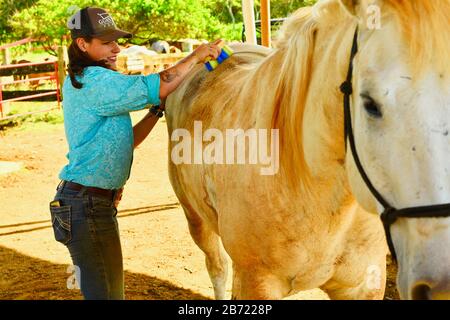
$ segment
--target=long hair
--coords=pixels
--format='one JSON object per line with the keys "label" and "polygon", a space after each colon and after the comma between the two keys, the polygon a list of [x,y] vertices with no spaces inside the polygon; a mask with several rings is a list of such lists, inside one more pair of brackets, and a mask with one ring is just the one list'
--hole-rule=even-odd
{"label": "long hair", "polygon": [[[82,76],[83,74],[84,68],[91,66],[98,66],[106,68],[109,68],[104,61],[95,61],[90,58],[87,53],[84,52],[80,49],[75,40],[73,40],[69,47],[68,52],[69,63],[68,68],[68,72],[72,84],[75,88],[80,89],[82,88],[83,84],[76,79],[75,76]],[[90,43],[93,38],[88,36],[83,36],[83,38],[86,42]]]}
{"label": "long hair", "polygon": [[280,132],[280,155],[280,167],[282,175],[286,178],[291,187],[296,188],[299,182],[298,177],[305,177],[302,182],[306,184],[309,170],[305,160],[303,146],[303,130],[302,125],[305,105],[312,73],[312,61],[314,56],[315,42],[315,32],[317,25],[311,14],[311,8],[302,8],[295,13],[285,24],[282,29],[277,44],[280,51],[284,52],[285,57],[280,67],[280,74],[278,86],[275,92],[275,110],[272,121],[272,128],[283,128]]}

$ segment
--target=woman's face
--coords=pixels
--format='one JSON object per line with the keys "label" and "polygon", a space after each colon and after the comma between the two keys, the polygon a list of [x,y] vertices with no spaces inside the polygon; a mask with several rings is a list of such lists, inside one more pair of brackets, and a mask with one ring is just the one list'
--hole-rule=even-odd
{"label": "woman's face", "polygon": [[111,69],[116,69],[117,54],[121,51],[116,41],[103,41],[94,37],[91,42],[87,42],[82,38],[78,38],[77,43],[81,50],[87,53],[92,60],[97,61],[104,61]]}

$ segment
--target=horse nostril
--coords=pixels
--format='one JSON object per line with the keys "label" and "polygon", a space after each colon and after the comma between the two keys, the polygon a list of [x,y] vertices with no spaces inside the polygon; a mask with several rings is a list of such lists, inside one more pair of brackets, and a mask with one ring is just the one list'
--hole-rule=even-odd
{"label": "horse nostril", "polygon": [[428,285],[424,284],[419,284],[421,285],[416,285],[412,290],[412,299],[415,300],[431,300],[431,289]]}

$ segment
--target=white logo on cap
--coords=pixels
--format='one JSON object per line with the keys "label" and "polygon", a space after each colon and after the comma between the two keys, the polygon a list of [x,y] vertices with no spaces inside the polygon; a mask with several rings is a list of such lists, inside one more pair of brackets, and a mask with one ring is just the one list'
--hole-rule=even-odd
{"label": "white logo on cap", "polygon": [[70,30],[75,29],[81,29],[81,20],[80,9],[78,6],[72,5],[74,6],[70,6],[67,10],[67,12],[69,15],[73,14],[72,16],[68,18],[67,22],[67,26]]}
{"label": "white logo on cap", "polygon": [[102,18],[99,20],[98,21],[99,24],[105,28],[110,27],[114,27],[115,25],[115,24],[112,18],[109,14],[105,13],[98,13],[96,14]]}

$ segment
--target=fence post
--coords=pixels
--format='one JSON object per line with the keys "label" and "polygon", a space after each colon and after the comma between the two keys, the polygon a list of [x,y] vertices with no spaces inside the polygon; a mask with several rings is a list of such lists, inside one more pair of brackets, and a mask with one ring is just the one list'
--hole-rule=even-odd
{"label": "fence post", "polygon": [[[58,60],[58,76],[60,88],[64,87],[63,86],[66,75],[66,66],[68,61],[67,48],[66,46],[58,46],[57,50]],[[62,96],[62,89],[61,91],[61,98]]]}
{"label": "fence post", "polygon": [[1,81],[1,76],[0,78],[0,119],[2,119],[4,117],[3,112],[3,106],[2,99],[3,101],[2,93],[3,89],[2,86],[3,88]]}
{"label": "fence post", "polygon": [[6,48],[1,50],[2,63],[3,65],[7,65],[10,64],[11,61],[10,56],[9,48]]}
{"label": "fence post", "polygon": [[255,25],[254,4],[254,0],[242,0],[242,8],[244,24],[245,28],[246,42],[252,44],[257,44],[256,33]]}
{"label": "fence post", "polygon": [[260,9],[261,15],[261,43],[262,45],[270,48],[271,46],[271,32],[270,11],[270,1],[266,0],[261,0],[261,5]]}

